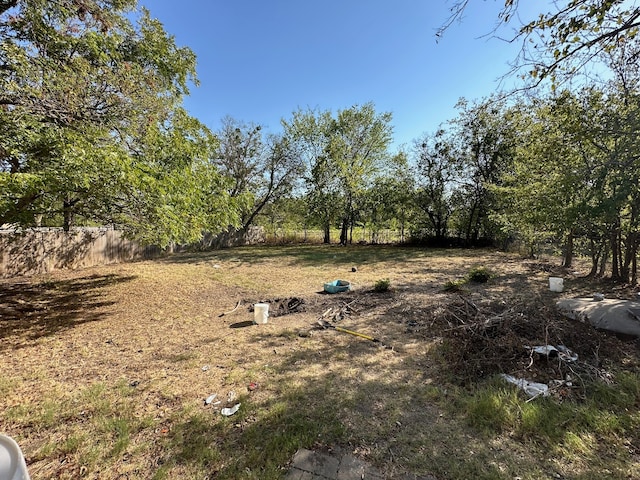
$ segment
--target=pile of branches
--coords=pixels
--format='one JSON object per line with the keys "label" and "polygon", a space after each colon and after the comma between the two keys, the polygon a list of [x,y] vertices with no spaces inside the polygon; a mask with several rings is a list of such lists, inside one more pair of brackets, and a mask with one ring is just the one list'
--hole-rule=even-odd
{"label": "pile of branches", "polygon": [[342,302],[340,306],[331,307],[324,311],[320,317],[319,320],[328,322],[337,323],[341,321],[345,318],[352,313],[358,313],[358,309],[354,308],[354,303],[356,303],[355,299],[349,302]]}
{"label": "pile of branches", "polygon": [[[462,295],[458,295],[445,304],[435,305],[427,312],[425,330],[432,337],[439,337],[441,341],[441,354],[444,360],[444,365],[460,383],[464,384],[498,373],[506,373],[543,383],[561,380],[569,382],[573,379],[583,384],[588,380],[610,378],[603,369],[603,359],[614,360],[623,358],[624,343],[607,333],[597,331],[590,326],[564,318],[551,306],[546,305],[542,299],[530,298],[501,300],[493,299],[473,300]],[[542,345],[565,346],[578,354],[579,361],[567,362],[557,356],[535,354],[530,347]]]}

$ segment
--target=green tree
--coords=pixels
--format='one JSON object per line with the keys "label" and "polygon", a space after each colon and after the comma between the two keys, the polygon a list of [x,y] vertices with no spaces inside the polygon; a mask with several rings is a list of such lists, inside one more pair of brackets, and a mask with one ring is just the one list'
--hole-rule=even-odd
{"label": "green tree", "polygon": [[369,228],[372,243],[377,243],[379,234],[382,229],[397,229],[401,242],[405,241],[405,233],[409,226],[409,222],[414,212],[415,182],[413,173],[410,169],[406,152],[401,151],[392,157],[388,166],[375,177],[372,184],[365,193],[362,217],[363,224]]}
{"label": "green tree", "polygon": [[328,148],[328,155],[331,162],[330,167],[334,170],[339,183],[342,196],[340,243],[344,245],[352,241],[352,231],[356,218],[356,204],[362,200],[364,192],[374,178],[374,174],[381,169],[389,157],[387,149],[392,139],[391,113],[377,114],[372,102],[361,106],[356,105],[348,109],[339,111],[330,128],[330,142]]}
{"label": "green tree", "polygon": [[457,118],[451,122],[453,137],[456,141],[455,152],[461,165],[458,186],[453,194],[457,220],[456,228],[462,235],[468,245],[475,244],[480,238],[496,240],[497,227],[491,220],[490,214],[495,206],[495,199],[489,187],[500,183],[503,173],[509,170],[512,159],[514,143],[516,135],[512,124],[512,114],[503,101],[492,98],[476,103],[469,104],[464,98],[458,104],[460,112]]}
{"label": "green tree", "polygon": [[434,135],[424,134],[421,138],[414,140],[414,154],[416,158],[418,186],[416,193],[416,204],[424,219],[421,223],[426,227],[426,232],[433,237],[436,243],[443,244],[448,235],[449,221],[453,208],[451,197],[456,187],[456,182],[461,174],[461,159],[455,143],[448,135],[444,129],[439,129]]}
{"label": "green tree", "polygon": [[298,151],[305,162],[307,168],[305,177],[307,188],[310,208],[323,228],[325,244],[330,242],[330,229],[336,220],[340,220],[341,230],[340,243],[345,244],[350,241],[353,227],[364,203],[366,190],[370,185],[376,172],[381,169],[388,158],[387,148],[391,141],[391,113],[377,114],[372,103],[368,103],[362,106],[355,105],[347,109],[338,111],[334,118],[330,111],[300,110],[294,113],[292,119],[282,121],[286,136],[290,137],[298,146]]}
{"label": "green tree", "polygon": [[[201,229],[216,231],[235,221],[233,207],[220,189],[224,181],[204,160],[211,152],[216,140],[204,126],[187,116],[180,108],[182,97],[188,93],[187,83],[195,81],[195,56],[189,49],[177,47],[158,21],[151,18],[148,12],[135,10],[136,2],[132,0],[16,0],[0,4],[0,154],[0,223],[37,224],[40,219],[69,228],[76,222],[120,225],[130,234],[146,241],[191,241]],[[221,212],[217,215],[197,210],[202,204],[199,200],[204,194],[221,194],[211,201]],[[226,216],[222,224],[214,220]]]}
{"label": "green tree", "polygon": [[577,119],[573,96],[568,95],[550,100],[535,99],[518,110],[516,123],[519,134],[519,142],[515,149],[513,166],[502,177],[500,184],[494,184],[492,190],[498,197],[498,205],[491,217],[498,222],[506,235],[522,238],[529,247],[530,254],[534,255],[540,242],[553,238],[567,238],[564,265],[571,266],[572,242],[578,230],[579,215],[591,191],[588,187],[588,172],[584,172],[581,153],[575,142],[575,131],[573,127]]}
{"label": "green tree", "polygon": [[266,206],[290,194],[299,182],[303,171],[303,166],[296,149],[297,145],[284,135],[264,135],[261,125],[245,124],[230,117],[225,117],[218,135],[220,144],[215,157],[215,164],[223,174],[233,181],[228,190],[229,195],[241,204],[241,227],[244,231],[251,225]]}
{"label": "green tree", "polygon": [[311,109],[303,110],[299,109],[293,113],[291,119],[283,119],[282,123],[286,137],[296,145],[296,149],[305,166],[304,178],[311,221],[323,228],[324,236],[323,241],[328,244],[331,240],[330,235],[331,228],[339,215],[339,200],[341,194],[337,178],[328,153],[331,139],[331,130],[333,123],[331,112]]}
{"label": "green tree", "polygon": [[537,232],[543,236],[551,236],[564,239],[564,266],[571,266],[575,241],[579,240],[587,244],[592,257],[592,275],[604,273],[604,260],[611,254],[611,277],[617,280],[637,282],[637,263],[640,202],[638,187],[640,180],[640,164],[638,160],[638,108],[637,93],[623,92],[619,83],[614,83],[606,89],[586,88],[575,94],[567,91],[546,100],[538,100],[530,106],[532,112],[528,125],[521,124],[522,142],[517,151],[512,172],[503,178],[502,187],[496,190],[507,197],[503,198],[502,223],[520,231]]}

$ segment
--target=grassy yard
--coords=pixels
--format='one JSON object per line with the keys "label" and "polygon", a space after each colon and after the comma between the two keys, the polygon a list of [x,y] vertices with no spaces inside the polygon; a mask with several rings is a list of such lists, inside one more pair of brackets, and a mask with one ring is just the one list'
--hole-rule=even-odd
{"label": "grassy yard", "polygon": [[[439,479],[640,479],[640,352],[637,342],[622,340],[561,318],[553,307],[557,298],[603,291],[609,296],[631,298],[631,290],[579,278],[588,270],[563,271],[554,264],[486,250],[473,251],[383,247],[294,246],[240,248],[25,278],[0,280],[0,432],[11,435],[23,448],[32,478],[149,479],[278,479],[286,473],[287,465],[297,448],[349,451],[375,464],[389,479],[404,473],[430,474]],[[549,397],[530,400],[496,375],[503,372],[544,383],[560,375],[573,379]],[[252,325],[251,303],[293,297],[304,298],[306,311],[272,318],[265,325]],[[564,343],[580,355],[578,364],[570,367],[529,355],[522,340],[535,344]],[[372,336],[391,348],[332,329],[316,329],[318,319],[330,309],[346,312],[335,325]],[[349,279],[355,288],[349,293],[321,295],[323,281]],[[566,278],[562,295],[547,291],[550,272]],[[491,272],[486,284],[468,280],[476,272]],[[219,410],[239,403],[239,412],[226,418]],[[477,321],[490,319],[493,330],[483,329]],[[210,405],[203,401],[215,393]]]}

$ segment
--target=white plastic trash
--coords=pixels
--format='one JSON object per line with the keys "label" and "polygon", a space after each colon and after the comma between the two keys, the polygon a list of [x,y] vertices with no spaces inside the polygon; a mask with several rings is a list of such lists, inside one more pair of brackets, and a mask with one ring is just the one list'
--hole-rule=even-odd
{"label": "white plastic trash", "polygon": [[5,480],[30,480],[24,457],[20,448],[16,442],[10,437],[0,434],[0,479]]}
{"label": "white plastic trash", "polygon": [[256,324],[265,324],[268,322],[269,310],[269,303],[256,303],[254,306],[254,320]]}
{"label": "white plastic trash", "polygon": [[230,416],[235,414],[239,409],[241,405],[242,404],[238,403],[233,406],[233,407],[221,409],[221,414],[224,416]]}
{"label": "white plastic trash", "polygon": [[541,396],[549,396],[549,389],[548,385],[540,383],[535,382],[531,382],[524,379],[520,379],[506,374],[501,374],[501,377],[508,382],[515,385],[525,392],[526,395],[531,398],[535,398]]}
{"label": "white plastic trash", "polygon": [[549,287],[551,291],[556,292],[562,292],[563,290],[563,278],[557,277],[549,277]]}

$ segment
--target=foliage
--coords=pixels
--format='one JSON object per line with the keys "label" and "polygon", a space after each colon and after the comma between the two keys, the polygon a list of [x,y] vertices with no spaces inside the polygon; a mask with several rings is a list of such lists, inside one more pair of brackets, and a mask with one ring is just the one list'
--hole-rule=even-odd
{"label": "foliage", "polygon": [[391,171],[382,171],[376,175],[371,185],[363,192],[359,218],[364,228],[369,230],[372,243],[378,243],[381,231],[388,229],[398,229],[401,242],[405,241],[405,231],[410,223],[414,210],[414,201],[415,181],[405,153],[400,152],[390,159],[389,166]]}
{"label": "foliage", "polygon": [[445,283],[443,287],[443,291],[453,293],[459,292],[463,290],[463,285],[466,283],[465,280],[460,280],[456,281],[450,280]]}
{"label": "foliage", "polygon": [[241,206],[241,227],[247,229],[265,208],[290,194],[295,188],[303,172],[303,167],[294,143],[285,135],[269,135],[265,137],[261,126],[243,123],[230,117],[224,117],[218,136],[221,141],[216,153],[214,163],[224,175],[233,180],[228,190],[230,197],[237,200]]}
{"label": "foliage", "polygon": [[564,266],[571,266],[575,241],[580,239],[587,243],[592,257],[592,275],[601,274],[609,251],[611,256],[611,277],[624,281],[636,282],[640,199],[637,188],[640,172],[636,151],[639,125],[637,121],[638,107],[636,88],[626,89],[638,81],[631,77],[622,82],[613,82],[605,89],[590,87],[575,93],[564,91],[550,99],[532,101],[530,111],[520,117],[519,127],[523,134],[515,155],[513,167],[493,189],[500,198],[501,208],[493,213],[493,218],[501,223],[503,229],[525,235],[532,244],[548,237],[564,238]]}
{"label": "foliage", "polygon": [[[557,83],[574,78],[576,74],[586,72],[598,58],[623,48],[629,50],[630,57],[636,58],[639,51],[637,39],[638,29],[640,25],[640,8],[635,1],[617,0],[600,1],[596,0],[568,0],[551,4],[553,10],[541,13],[534,19],[522,19],[519,7],[519,0],[504,0],[504,7],[499,15],[499,23],[515,23],[516,34],[510,41],[520,40],[522,45],[520,53],[513,63],[513,72],[520,72],[522,78],[530,78],[529,86],[536,86],[546,79],[551,80],[553,89]],[[438,31],[437,36],[441,36],[455,20],[461,19],[470,0],[458,0],[453,3],[450,16]]]}
{"label": "foliage", "polygon": [[464,278],[457,280],[450,280],[445,283],[443,287],[443,291],[452,293],[461,292],[464,288],[464,286],[470,282],[479,283],[487,283],[494,275],[487,267],[473,267]]}
{"label": "foliage", "polygon": [[414,227],[426,233],[422,238],[431,235],[437,244],[442,245],[452,233],[466,245],[476,244],[483,239],[495,240],[498,236],[498,229],[491,215],[498,206],[491,187],[501,182],[503,174],[510,169],[517,136],[513,120],[513,109],[497,98],[489,98],[479,102],[470,103],[463,99],[458,102],[459,113],[457,117],[443,126],[434,135],[426,134],[414,142],[414,156],[417,167],[417,189],[415,193],[416,205],[419,214],[416,218]]}
{"label": "foliage", "polygon": [[447,239],[449,228],[449,220],[453,211],[453,206],[451,199],[455,187],[454,182],[460,175],[462,168],[461,159],[450,133],[441,128],[433,135],[426,134],[414,141],[414,154],[417,159],[418,188],[416,192],[416,201],[418,209],[425,215],[426,228],[432,233],[436,241],[440,243]]}
{"label": "foliage", "polygon": [[309,210],[309,219],[311,223],[322,227],[324,231],[324,243],[330,243],[330,231],[338,216],[339,206],[335,199],[339,196],[339,188],[337,179],[333,173],[327,153],[330,140],[330,129],[332,118],[330,111],[319,111],[309,109],[305,111],[299,110],[293,112],[291,120],[282,119],[282,123],[286,137],[296,144],[296,148],[305,166],[304,178]]}
{"label": "foliage", "polygon": [[3,107],[0,113],[0,224],[9,222],[27,226],[45,223],[63,225],[67,230],[77,223],[117,224],[141,240],[165,245],[172,241],[189,241],[200,236],[203,229],[217,231],[236,221],[233,204],[224,193],[224,180],[206,162],[216,141],[203,125],[188,116],[180,107],[181,97],[188,93],[188,82],[195,82],[195,56],[189,49],[178,47],[157,20],[152,19],[146,10],[135,11],[136,2],[129,0],[62,1],[24,0],[4,3],[0,11],[0,103]]}
{"label": "foliage", "polygon": [[341,224],[340,243],[345,244],[351,241],[350,233],[365,202],[366,191],[373,181],[375,173],[381,170],[388,157],[387,149],[391,141],[391,113],[377,114],[372,103],[368,103],[362,106],[355,105],[350,108],[338,111],[334,118],[329,111],[321,112],[311,110],[294,112],[292,120],[284,121],[285,135],[298,145],[298,149],[307,166],[306,182],[311,211],[325,230],[325,242],[329,242],[329,231],[332,224],[339,219]]}
{"label": "foliage", "polygon": [[357,105],[345,110],[339,111],[336,119],[332,122],[330,130],[331,139],[329,144],[328,155],[331,161],[332,169],[338,180],[342,199],[341,217],[342,229],[339,243],[345,245],[352,242],[348,232],[354,227],[356,219],[356,207],[361,200],[365,189],[370,183],[374,175],[381,167],[383,163],[387,158],[387,148],[391,141],[391,113],[376,114],[373,103],[368,103],[361,107]]}
{"label": "foliage", "polygon": [[496,225],[492,222],[490,214],[496,207],[496,201],[489,186],[501,183],[503,174],[511,168],[514,147],[517,136],[512,119],[513,114],[503,101],[496,98],[490,98],[479,102],[469,103],[463,99],[458,103],[459,115],[452,123],[454,135],[458,143],[457,148],[463,164],[459,187],[451,198],[456,210],[455,227],[468,245],[475,244],[482,238],[496,238]]}
{"label": "foliage", "polygon": [[475,267],[470,270],[467,276],[468,281],[471,281],[477,283],[485,283],[493,277],[492,272],[488,268],[484,267]]}
{"label": "foliage", "polygon": [[375,282],[373,290],[376,292],[381,293],[388,291],[391,283],[389,278],[383,278],[385,279],[380,279]]}

